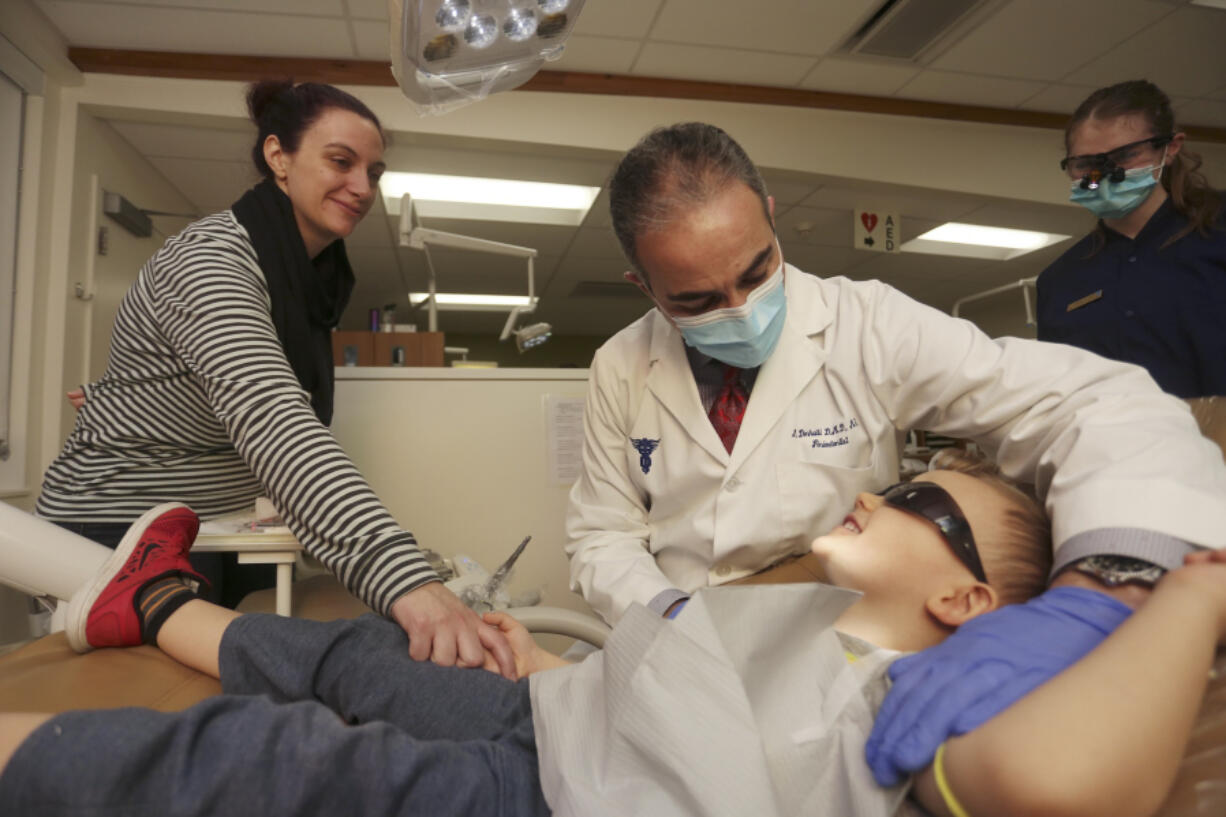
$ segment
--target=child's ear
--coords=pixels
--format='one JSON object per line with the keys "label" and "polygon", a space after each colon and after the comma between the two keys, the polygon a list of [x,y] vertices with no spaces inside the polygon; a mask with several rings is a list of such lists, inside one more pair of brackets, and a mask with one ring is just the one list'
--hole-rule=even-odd
{"label": "child's ear", "polygon": [[952,585],[930,596],[926,602],[926,608],[930,615],[946,626],[955,628],[979,615],[997,609],[998,601],[995,591],[989,585],[979,582],[970,582],[965,584]]}

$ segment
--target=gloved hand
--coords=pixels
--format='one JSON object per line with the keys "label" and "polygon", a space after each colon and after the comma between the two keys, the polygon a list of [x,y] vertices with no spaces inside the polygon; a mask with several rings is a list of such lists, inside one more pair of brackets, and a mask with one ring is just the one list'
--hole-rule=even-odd
{"label": "gloved hand", "polygon": [[938,746],[949,737],[971,731],[1088,653],[1132,613],[1130,607],[1103,593],[1079,587],[1057,587],[1023,604],[1006,606],[965,623],[943,643],[895,661],[889,671],[893,684],[878,714],[866,748],[866,757],[877,783],[887,787],[931,764]]}

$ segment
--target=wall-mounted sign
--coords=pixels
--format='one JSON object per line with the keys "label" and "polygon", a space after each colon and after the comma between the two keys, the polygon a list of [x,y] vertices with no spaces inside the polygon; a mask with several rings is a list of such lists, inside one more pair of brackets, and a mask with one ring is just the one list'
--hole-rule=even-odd
{"label": "wall-mounted sign", "polygon": [[898,252],[900,243],[900,219],[899,214],[871,208],[856,208],[854,215],[854,248],[877,252]]}

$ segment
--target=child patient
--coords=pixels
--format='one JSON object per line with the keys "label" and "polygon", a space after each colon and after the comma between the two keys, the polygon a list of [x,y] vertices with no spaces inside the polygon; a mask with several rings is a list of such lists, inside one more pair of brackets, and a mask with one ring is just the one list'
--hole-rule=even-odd
{"label": "child patient", "polygon": [[[184,505],[159,506],[138,521],[99,575],[70,604],[68,636],[77,650],[152,642],[175,659],[221,680],[224,693],[177,714],[140,709],[0,715],[0,812],[8,814],[316,814],[411,815],[662,814],[866,813],[895,807],[899,799],[808,791],[842,752],[846,777],[871,780],[863,766],[863,724],[847,725],[860,691],[856,667],[900,651],[923,649],[978,615],[1043,589],[1049,556],[1043,516],[1034,502],[978,464],[938,470],[878,495],[861,494],[841,526],[812,544],[831,582],[863,595],[821,585],[702,590],[675,621],[628,613],[601,650],[574,667],[536,647],[528,633],[505,613],[486,616],[509,636],[522,680],[410,660],[403,630],[379,617],[324,623],[264,615],[240,615],[197,599],[186,582],[194,579],[186,557],[199,523]],[[1157,807],[1172,778],[1202,693],[1216,642],[1226,639],[1226,553],[1203,551],[1163,579],[1147,604],[1088,657],[970,735],[955,738],[918,779],[913,796],[936,814],[1145,814]],[[813,663],[788,653],[796,622],[836,619],[833,630],[794,634],[820,651],[835,643],[838,661]],[[670,727],[667,712],[707,700],[732,702]],[[764,712],[783,703],[796,722],[783,741]],[[798,699],[776,700],[771,690],[803,689],[817,678],[823,686]],[[767,777],[758,781],[757,755],[769,758]],[[723,741],[757,729],[761,740]],[[863,656],[850,664],[843,651]]]}

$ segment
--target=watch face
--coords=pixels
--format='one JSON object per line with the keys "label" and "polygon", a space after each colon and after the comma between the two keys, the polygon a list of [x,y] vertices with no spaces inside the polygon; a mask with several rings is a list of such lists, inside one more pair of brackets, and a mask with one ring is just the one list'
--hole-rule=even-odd
{"label": "watch face", "polygon": [[1080,572],[1094,576],[1109,586],[1115,586],[1129,582],[1134,582],[1153,586],[1165,572],[1163,568],[1145,560],[1128,557],[1111,555],[1096,555],[1078,561],[1074,567]]}

